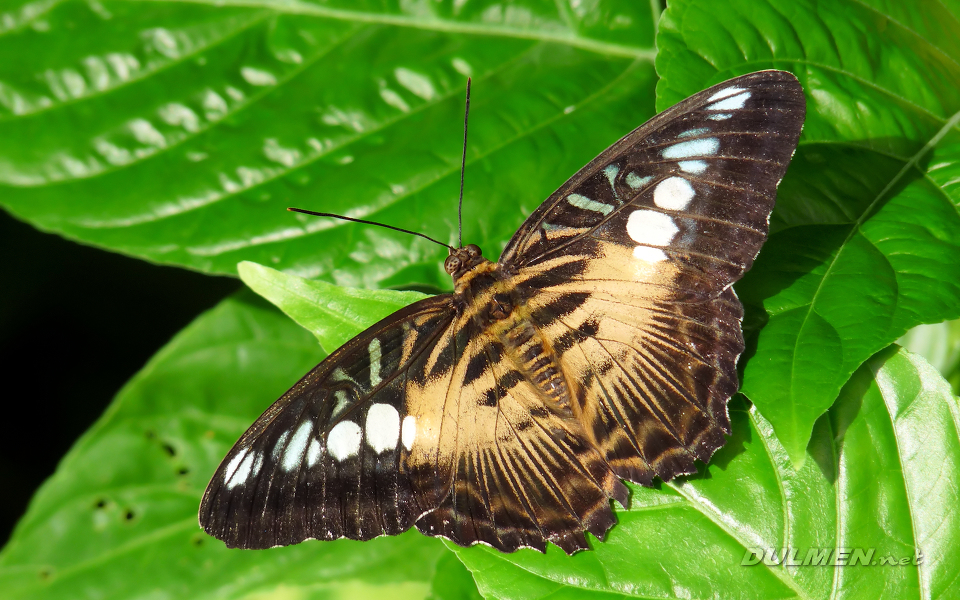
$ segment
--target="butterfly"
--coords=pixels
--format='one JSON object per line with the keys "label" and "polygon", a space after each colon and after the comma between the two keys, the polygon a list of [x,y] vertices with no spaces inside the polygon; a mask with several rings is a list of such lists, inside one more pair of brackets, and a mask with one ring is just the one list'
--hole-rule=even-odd
{"label": "butterfly", "polygon": [[602,540],[615,521],[610,499],[627,507],[629,495],[623,479],[643,485],[696,472],[695,461],[707,462],[731,432],[726,404],[739,387],[736,365],[744,346],[741,325],[743,309],[731,286],[750,268],[765,239],[778,185],[795,150],[806,110],[801,85],[791,73],[769,70],[730,79],[678,103],[619,140],[574,175],[525,220],[495,263],[484,258],[475,244],[453,249],[443,265],[453,280],[455,291],[421,300],[383,319],[332,353],[264,412],[226,455],[202,497],[201,527],[230,547],[265,548],[315,539],[367,539],[416,529],[467,546],[480,542],[509,553],[525,546],[543,551],[549,541],[570,554],[588,547],[585,531]]}

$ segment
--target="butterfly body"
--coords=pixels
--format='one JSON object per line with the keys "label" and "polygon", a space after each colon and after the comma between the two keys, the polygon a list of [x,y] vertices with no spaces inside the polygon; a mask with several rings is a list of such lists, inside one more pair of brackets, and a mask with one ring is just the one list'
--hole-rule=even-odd
{"label": "butterfly body", "polygon": [[[508,274],[496,263],[483,259],[467,270],[454,276],[455,291],[453,301],[461,328],[467,327],[466,321],[482,333],[488,346],[498,357],[503,356],[510,368],[510,376],[527,379],[533,383],[544,399],[567,411],[570,409],[570,394],[561,370],[548,342],[532,322],[526,303],[531,290],[521,290],[515,283],[515,276]],[[466,375],[468,381],[475,380],[480,363],[476,361]]]}
{"label": "butterfly body", "polygon": [[526,220],[495,263],[486,259],[475,245],[455,249],[444,263],[455,291],[417,302],[379,322],[330,355],[266,411],[228,453],[203,497],[200,518],[205,529],[232,547],[259,548],[296,543],[305,539],[370,538],[412,528],[466,545],[483,542],[508,553],[524,546],[544,550],[548,540],[569,553],[588,547],[584,531],[602,538],[615,521],[610,499],[626,506],[629,494],[621,478],[645,485],[696,471],[695,460],[707,462],[729,434],[727,401],[739,389],[735,365],[744,347],[740,326],[743,310],[731,286],[751,264],[765,238],[776,189],[796,145],[804,110],[802,90],[792,74],[769,70],[727,81],[685,100],[623,138],[578,172]]}

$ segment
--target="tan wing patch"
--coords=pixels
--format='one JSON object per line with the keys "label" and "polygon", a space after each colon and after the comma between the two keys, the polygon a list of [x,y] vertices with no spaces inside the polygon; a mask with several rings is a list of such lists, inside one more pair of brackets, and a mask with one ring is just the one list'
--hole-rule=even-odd
{"label": "tan wing patch", "polygon": [[[743,312],[731,289],[719,297],[698,302],[670,301],[668,271],[660,281],[661,298],[652,297],[646,282],[605,280],[587,268],[582,279],[566,281],[553,287],[540,289],[528,299],[531,313],[547,339],[553,340],[553,348],[577,400],[579,416],[587,434],[619,476],[648,486],[655,475],[667,480],[679,474],[695,472],[694,459],[707,460],[724,442],[723,433],[730,431],[725,404],[738,387],[735,366],[743,345],[739,324]],[[567,314],[551,314],[551,301],[574,293],[586,293],[586,301]]]}
{"label": "tan wing patch", "polygon": [[[508,553],[524,546],[544,550],[546,541],[553,542],[569,553],[587,547],[583,532],[588,531],[601,538],[615,521],[609,502],[610,497],[626,504],[628,492],[588,440],[575,419],[521,373],[515,361],[503,347],[502,340],[485,333],[473,334],[452,372],[452,381],[466,383],[461,389],[444,391],[447,409],[443,419],[457,426],[441,430],[437,439],[425,443],[439,446],[443,457],[453,457],[450,492],[437,509],[421,517],[416,526],[426,534],[445,536],[465,546],[482,541]],[[415,443],[411,459],[418,460]],[[467,321],[463,330],[476,329]]]}

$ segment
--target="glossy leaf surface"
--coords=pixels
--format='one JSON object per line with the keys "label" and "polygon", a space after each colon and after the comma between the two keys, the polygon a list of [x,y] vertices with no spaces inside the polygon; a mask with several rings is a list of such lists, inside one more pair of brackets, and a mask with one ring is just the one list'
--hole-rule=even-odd
{"label": "glossy leaf surface", "polygon": [[11,23],[0,38],[0,204],[43,229],[98,246],[156,261],[219,273],[234,273],[237,262],[248,260],[352,286],[418,283],[449,287],[439,264],[444,250],[397,233],[285,212],[290,205],[369,218],[455,241],[465,77],[474,79],[463,237],[495,256],[527,212],[598,152],[653,114],[653,17],[650,4],[609,0],[591,6],[537,1],[412,3],[352,2],[148,2],[107,1],[21,2],[0,13],[0,23]]}
{"label": "glossy leaf surface", "polygon": [[263,301],[248,293],[222,303],[179,334],[120,393],[106,415],[78,442],[38,494],[0,558],[0,585],[4,598],[54,598],[71,597],[150,598],[297,597],[367,597],[426,598],[437,585],[440,592],[457,588],[458,574],[446,560],[442,582],[433,582],[439,561],[447,554],[440,542],[413,533],[364,543],[349,541],[294,546],[257,552],[228,549],[202,532],[197,521],[198,501],[211,473],[231,445],[261,411],[323,356],[313,337]]}
{"label": "glossy leaf surface", "polygon": [[314,335],[327,353],[334,351],[356,334],[356,324],[365,322],[370,316],[379,314],[383,317],[427,296],[417,292],[401,292],[386,290],[364,290],[336,286],[322,281],[305,279],[250,262],[243,262],[238,265],[238,273],[248,287],[270,301],[296,322]]}
{"label": "glossy leaf surface", "polygon": [[[527,550],[506,556],[483,547],[456,550],[488,597],[579,597],[584,594],[669,598],[683,590],[700,597],[722,585],[742,596],[822,597],[837,585],[841,596],[895,590],[899,596],[939,596],[960,569],[950,550],[960,542],[955,496],[960,482],[959,406],[942,377],[919,357],[892,348],[871,360],[856,375],[830,413],[817,423],[808,461],[797,473],[766,419],[740,399],[733,406],[734,435],[711,463],[709,473],[652,489],[634,489],[630,509],[618,511],[619,522],[604,543],[593,542],[594,550],[569,557],[551,546],[546,556]],[[436,540],[413,533],[366,542],[310,542],[294,547],[254,552],[230,551],[198,530],[195,508],[210,471],[257,413],[320,357],[312,337],[275,310],[246,295],[226,302],[183,332],[128,385],[99,424],[80,441],[39,495],[0,559],[0,582],[9,598],[57,597],[80,590],[105,597],[136,597],[151,589],[167,597],[233,597],[286,592],[312,597],[379,595],[461,597],[471,592]],[[809,548],[875,548],[868,560],[913,558],[918,547],[925,561],[921,570],[912,565],[841,568],[742,565],[750,548],[798,548],[801,563]],[[153,564],[149,578],[128,576],[144,560]]]}
{"label": "glossy leaf surface", "polygon": [[960,393],[960,320],[919,326],[907,332],[897,343],[909,350],[922,355],[944,376],[951,385],[954,394]]}
{"label": "glossy leaf surface", "polygon": [[712,10],[709,2],[672,3],[661,24],[657,67],[663,78],[658,87],[660,109],[705,86],[765,64],[794,71],[805,88],[809,105],[803,136],[787,177],[783,181],[771,222],[772,234],[753,269],[737,287],[753,325],[764,324],[747,355],[742,390],[771,422],[794,461],[801,461],[815,420],[832,404],[842,386],[862,362],[914,326],[960,317],[960,87],[959,4],[952,2],[887,3],[882,1],[821,3],[788,1],[730,2],[723,11]]}
{"label": "glossy leaf surface", "polygon": [[[960,479],[960,405],[939,373],[920,357],[892,347],[868,361],[846,386],[836,405],[816,424],[804,466],[796,472],[768,421],[744,402],[735,402],[732,412],[733,436],[712,461],[708,474],[652,489],[635,489],[630,509],[618,512],[619,525],[593,551],[568,557],[552,547],[545,557],[526,550],[509,556],[487,549],[456,550],[476,578],[481,592],[490,597],[533,598],[643,598],[712,597],[722,588],[724,598],[783,598],[946,597],[960,574],[960,561],[953,550],[960,541],[960,520],[955,502]],[[848,549],[849,556],[834,555],[835,548]],[[837,562],[854,566],[832,567]]]}

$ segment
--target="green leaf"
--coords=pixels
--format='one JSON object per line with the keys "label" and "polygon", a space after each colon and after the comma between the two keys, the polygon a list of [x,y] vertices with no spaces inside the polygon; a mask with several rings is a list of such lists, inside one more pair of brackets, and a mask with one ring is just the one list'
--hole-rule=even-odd
{"label": "green leaf", "polygon": [[444,251],[426,241],[370,227],[287,213],[291,205],[377,220],[455,242],[465,77],[474,80],[463,236],[495,255],[538,203],[602,149],[652,115],[654,17],[649,2],[606,0],[586,5],[524,0],[505,5],[495,2],[397,3],[345,0],[318,2],[277,0],[38,2],[20,1],[0,15],[7,28],[0,37],[0,205],[44,230],[148,260],[230,275],[243,259],[359,288],[414,283],[446,288],[450,281],[438,267]]}
{"label": "green leaf", "polygon": [[950,383],[955,394],[960,393],[960,319],[936,324],[921,325],[909,331],[896,342],[912,352],[920,354],[938,370]]}
{"label": "green leaf", "polygon": [[780,190],[771,223],[772,234],[754,267],[737,287],[752,324],[766,323],[748,350],[742,390],[772,423],[794,462],[802,460],[815,421],[834,401],[840,389],[863,361],[918,324],[960,317],[960,109],[960,37],[960,4],[928,0],[912,3],[843,0],[829,3],[789,0],[729,1],[722,12],[706,1],[672,2],[661,23],[657,67],[663,78],[657,88],[661,108],[712,83],[758,68],[787,68],[797,74],[807,93],[808,112],[801,144]]}
{"label": "green leaf", "polygon": [[[635,597],[639,598],[714,597],[720,589],[724,598],[789,598],[944,597],[960,574],[960,559],[954,550],[960,542],[960,529],[956,517],[956,491],[960,485],[960,405],[939,373],[920,357],[893,347],[878,354],[859,369],[829,413],[817,421],[808,451],[810,458],[796,471],[768,421],[753,407],[739,399],[732,405],[733,436],[715,457],[706,473],[653,489],[634,488],[630,509],[618,512],[618,522],[604,543],[592,542],[593,550],[568,557],[552,545],[545,556],[526,549],[508,556],[487,548],[457,549],[458,555],[473,573],[485,597],[538,599]],[[816,565],[811,549],[818,554],[825,548],[828,566]],[[891,559],[906,561],[895,566],[878,564]],[[833,552],[839,548],[850,552],[845,558]],[[853,566],[831,566],[837,559]]]}
{"label": "green leaf", "polygon": [[[39,227],[119,252],[217,273],[233,273],[236,261],[253,260],[293,273],[356,286],[449,286],[438,247],[390,232],[288,214],[288,204],[365,216],[454,241],[464,74],[475,76],[463,238],[495,253],[540,200],[595,154],[652,114],[652,4],[632,1],[414,3],[255,1],[14,0],[0,10],[0,205]],[[957,3],[762,1],[719,2],[672,1],[658,38],[661,107],[735,74],[772,67],[794,70],[808,91],[809,121],[771,222],[773,235],[738,291],[746,304],[751,346],[745,356],[745,391],[755,403],[733,401],[734,435],[701,476],[639,490],[604,544],[570,559],[557,550],[502,555],[481,547],[457,551],[488,597],[676,596],[813,597],[946,596],[956,576],[957,403],[927,364],[893,350],[868,358],[915,324],[960,316],[960,229],[957,118],[960,72]],[[12,597],[327,597],[332,596],[469,597],[476,592],[439,544],[415,533],[363,543],[316,543],[261,552],[228,551],[196,528],[198,496],[227,448],[266,406],[321,358],[314,338],[247,294],[226,302],[186,330],[130,383],[98,425],[84,436],[38,495],[0,558],[0,589]],[[255,283],[331,347],[391,309],[370,302],[343,321],[306,304],[366,295],[299,282],[262,267],[249,267]],[[919,546],[923,566],[831,568],[741,564],[749,548],[875,548],[874,557],[910,558]]]}
{"label": "green leaf", "polygon": [[418,292],[386,290],[370,290],[342,287],[319,281],[305,279],[250,262],[243,262],[238,265],[238,272],[242,280],[254,291],[274,304],[292,319],[313,334],[327,353],[333,352],[357,333],[356,324],[385,317],[399,309],[427,296]]}
{"label": "green leaf", "polygon": [[[436,584],[438,563],[447,553],[440,542],[415,533],[363,542],[310,543],[262,551],[230,550],[201,531],[197,518],[200,497],[211,474],[234,441],[267,406],[322,357],[313,337],[249,292],[223,302],[180,333],[120,393],[106,414],[74,447],[38,493],[0,557],[0,588],[5,598],[136,597],[203,598],[278,597],[301,598],[426,598]],[[369,322],[369,316],[354,325],[355,330]]]}
{"label": "green leaf", "polygon": [[457,558],[455,554],[447,552],[438,562],[433,582],[431,600],[480,600],[482,597],[479,592],[471,574]]}
{"label": "green leaf", "polygon": [[[595,549],[569,558],[552,545],[546,555],[524,550],[508,556],[484,547],[456,550],[475,576],[485,596],[529,598],[594,594],[650,597],[703,596],[722,586],[736,596],[822,597],[834,588],[834,570],[820,567],[743,566],[749,548],[799,548],[802,558],[809,548],[861,548],[875,557],[912,558],[917,547],[928,560],[920,570],[914,566],[843,568],[844,590],[865,589],[869,597],[891,589],[898,595],[938,596],[960,570],[960,559],[949,551],[960,542],[960,528],[952,517],[960,475],[960,407],[941,376],[919,357],[893,349],[880,354],[860,369],[828,416],[819,420],[804,468],[793,471],[787,453],[760,412],[737,399],[732,405],[733,436],[715,457],[706,474],[651,489],[634,488],[630,510],[618,511],[619,523]],[[104,418],[75,446],[37,496],[0,558],[0,584],[10,598],[46,598],[67,594],[106,597],[135,597],[150,589],[181,597],[248,597],[287,593],[295,597],[376,596],[459,598],[473,595],[461,572],[443,558],[442,544],[413,532],[369,542],[315,542],[265,551],[228,550],[199,530],[195,513],[207,478],[231,444],[264,407],[320,358],[314,339],[267,304],[246,294],[222,303],[185,330],[122,391]],[[129,577],[145,562],[152,566],[146,575]],[[368,316],[353,325],[358,331],[376,317]]]}

